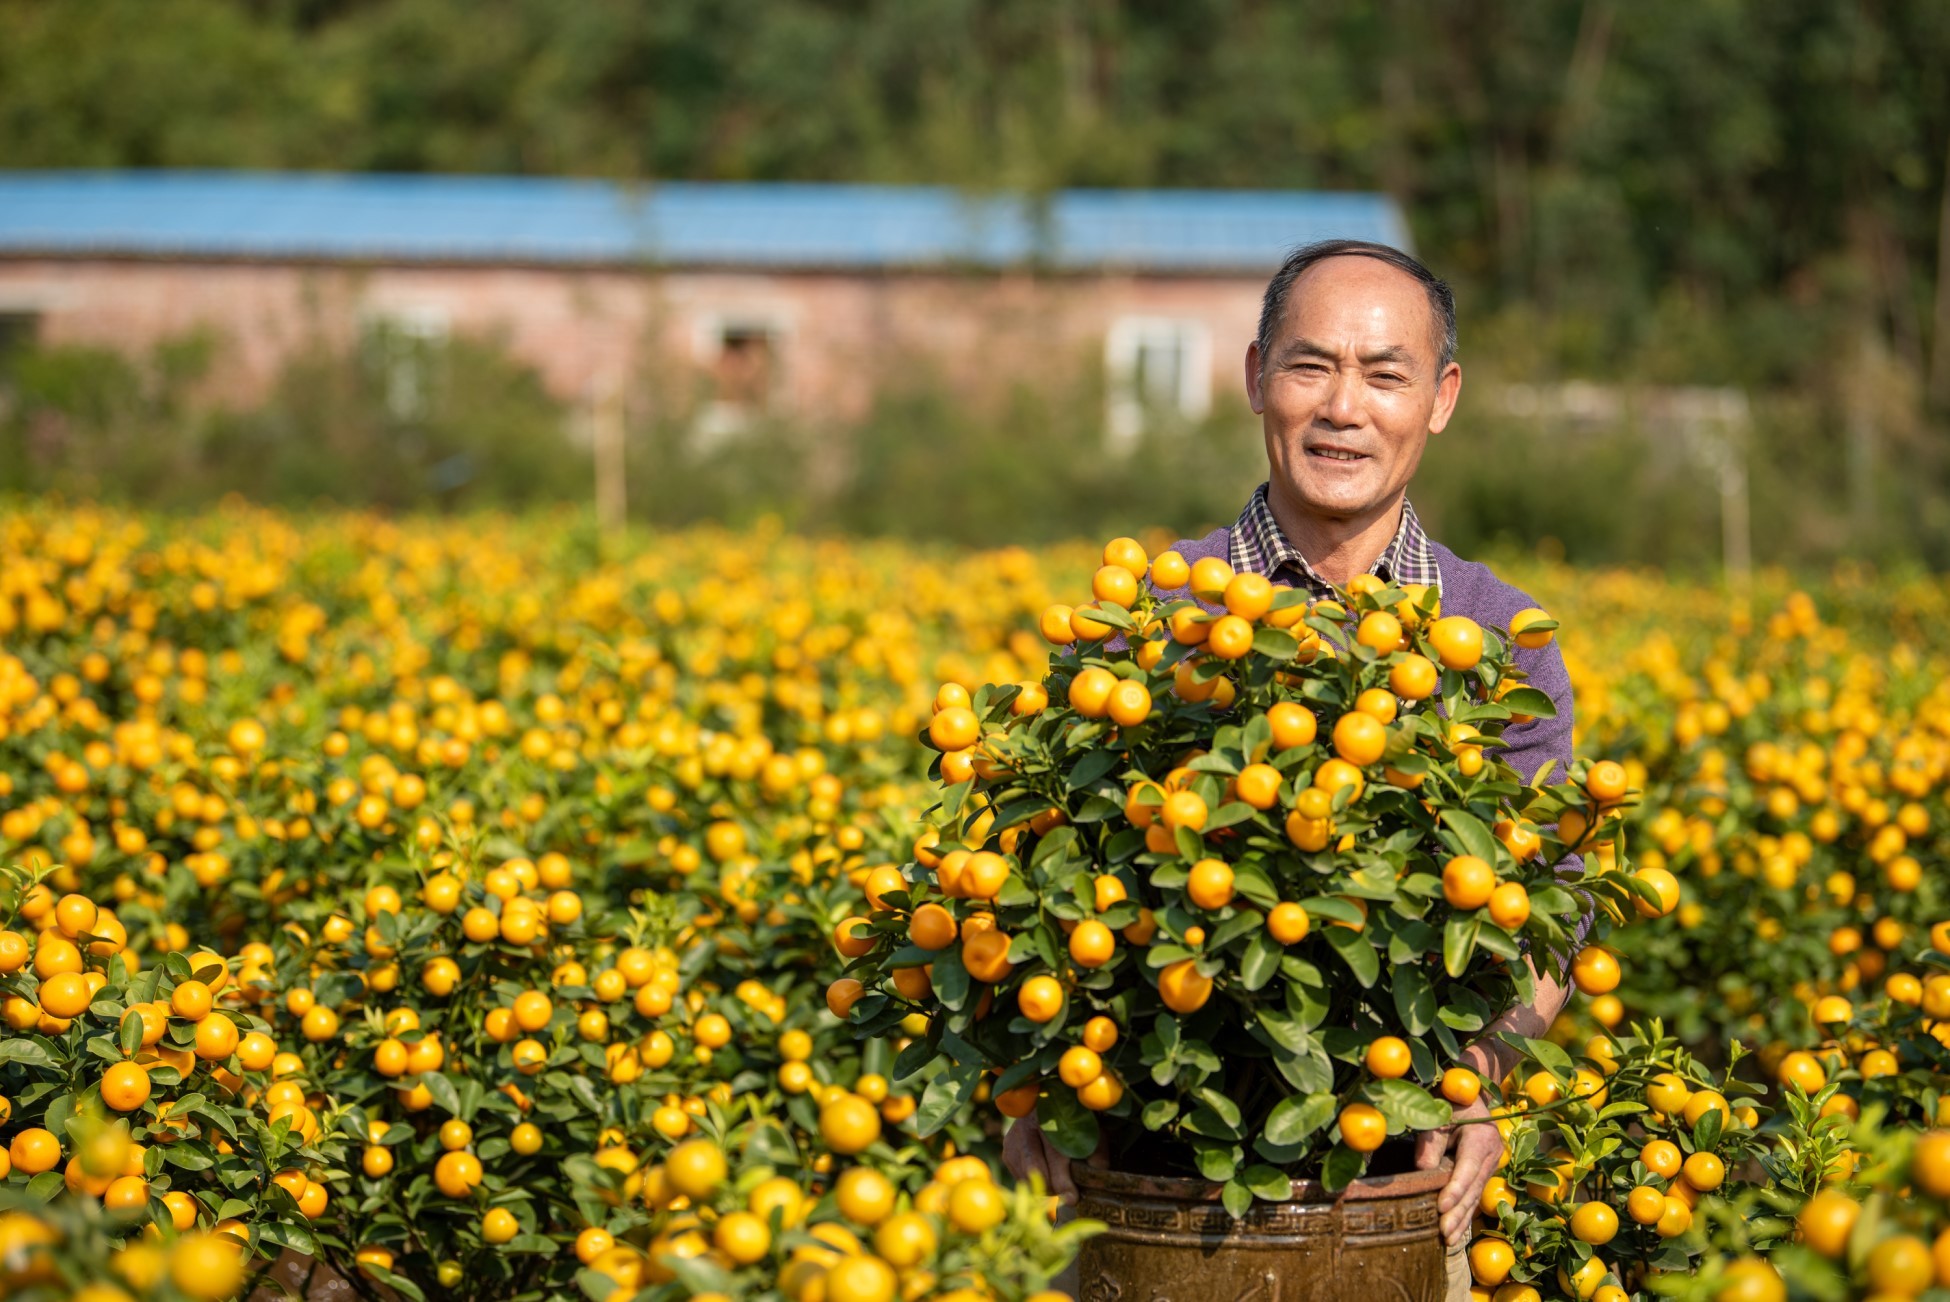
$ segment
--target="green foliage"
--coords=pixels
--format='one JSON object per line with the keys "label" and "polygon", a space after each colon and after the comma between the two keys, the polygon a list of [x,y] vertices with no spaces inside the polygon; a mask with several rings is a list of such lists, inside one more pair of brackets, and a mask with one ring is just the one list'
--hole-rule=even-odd
{"label": "green foliage", "polygon": [[[164,25],[136,0],[69,5],[0,0],[0,167],[233,167],[936,183],[1043,191],[1064,186],[1378,188],[1402,202],[1420,252],[1459,288],[1470,399],[1418,485],[1418,504],[1457,548],[1558,539],[1574,561],[1710,565],[1719,509],[1687,459],[1616,430],[1594,440],[1520,429],[1482,399],[1481,378],[1740,385],[1756,396],[1754,542],[1763,561],[1871,554],[1950,562],[1950,480],[1939,420],[1950,395],[1950,295],[1942,287],[1950,155],[1950,9],[1935,0],[1848,6],[1821,0],[1557,0],[1480,7],[1421,0],[1286,4],[831,0],[509,1],[485,16],[460,0],[176,0]],[[699,454],[675,424],[636,430],[630,500],[658,524],[781,513],[806,526],[983,541],[1101,533],[1143,518],[1181,529],[1229,520],[1253,478],[1255,432],[1236,403],[1187,444],[1164,441],[1123,466],[1101,459],[1096,415],[1070,399],[1007,395],[979,419],[924,385],[888,396],[848,442],[792,419]],[[233,488],[272,498],[452,504],[585,495],[590,476],[523,379],[481,391],[470,421],[396,436],[329,363],[290,379],[267,411],[188,435],[137,420],[160,390],[107,360],[72,354],[91,390],[37,430],[0,429],[7,485],[194,501]],[[1882,476],[1851,476],[1843,449],[1866,387]],[[50,428],[86,451],[50,469]],[[1500,457],[1543,467],[1512,493]]]}
{"label": "green foliage", "polygon": [[241,410],[214,409],[194,399],[217,344],[205,335],[161,343],[146,357],[131,359],[106,349],[59,345],[26,351],[10,365],[9,401],[0,407],[0,488],[180,506],[235,492],[260,501],[311,502],[322,498],[350,504],[395,507],[518,505],[585,497],[590,479],[587,451],[573,446],[568,414],[545,394],[538,377],[483,340],[449,340],[430,356],[389,361],[370,350],[309,352],[290,365],[264,399]]}
{"label": "green foliage", "polygon": [[[1425,605],[1406,635],[1389,612],[1411,610],[1409,593],[1393,587],[1259,628],[1142,590],[1128,609],[1105,599],[1089,617],[1129,637],[1124,647],[1084,641],[1054,662],[1037,695],[1022,685],[981,687],[967,712],[975,778],[955,778],[950,749],[929,770],[942,783],[933,862],[907,868],[908,889],[889,894],[867,919],[874,944],[846,969],[868,988],[850,1013],[860,1036],[885,1036],[917,1010],[929,1018],[925,1050],[903,1064],[946,1063],[930,1088],[996,1072],[996,1097],[1026,1090],[1046,1139],[1075,1160],[1105,1148],[1114,1166],[1224,1181],[1226,1206],[1239,1217],[1255,1198],[1286,1199],[1294,1175],[1345,1187],[1384,1138],[1447,1126],[1454,1109],[1430,1090],[1473,1033],[1534,991],[1522,946],[1545,962],[1568,957],[1578,913],[1603,909],[1594,934],[1603,937],[1633,889],[1593,860],[1578,877],[1553,867],[1580,838],[1555,839],[1561,813],[1597,810],[1578,785],[1524,786],[1510,768],[1457,740],[1462,726],[1495,748],[1513,712],[1495,693],[1520,680],[1502,634],[1491,632],[1481,660],[1436,673]],[[1472,854],[1525,902],[1522,918],[1449,901],[1441,878],[1445,863]],[[1386,725],[1354,704],[1415,657],[1430,674],[1429,686]],[[1251,629],[1235,654],[1160,631],[1223,622]],[[1504,819],[1546,826],[1541,854],[1518,853]],[[1349,636],[1379,616],[1404,643],[1382,652]],[[1373,754],[1356,761],[1341,726],[1350,719],[1378,735]],[[1280,724],[1319,716],[1313,740],[1281,742]],[[1549,698],[1520,688],[1510,694],[1527,709],[1551,713]],[[926,734],[937,748],[963,745],[941,736],[945,709]],[[925,965],[926,980],[902,986],[902,973]],[[1132,816],[1150,793],[1164,808]],[[933,1120],[925,1097],[917,1124],[925,1134]],[[1102,938],[1079,951],[1086,923]]]}

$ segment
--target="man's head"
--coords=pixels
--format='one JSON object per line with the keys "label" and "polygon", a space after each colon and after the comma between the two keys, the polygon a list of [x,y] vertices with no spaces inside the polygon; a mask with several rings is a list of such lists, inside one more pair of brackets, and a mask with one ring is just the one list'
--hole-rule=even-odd
{"label": "man's head", "polygon": [[1429,435],[1442,431],[1452,415],[1460,389],[1453,296],[1448,287],[1411,256],[1384,245],[1342,239],[1305,246],[1289,256],[1266,289],[1257,338],[1246,353],[1246,384],[1253,411],[1261,415],[1276,501],[1325,519],[1354,520],[1391,505],[1414,475]]}

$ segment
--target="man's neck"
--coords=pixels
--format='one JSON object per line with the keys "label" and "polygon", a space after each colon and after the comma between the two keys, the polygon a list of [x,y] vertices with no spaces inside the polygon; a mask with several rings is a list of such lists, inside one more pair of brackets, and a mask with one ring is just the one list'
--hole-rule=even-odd
{"label": "man's neck", "polygon": [[1268,483],[1268,507],[1285,536],[1323,579],[1342,587],[1355,576],[1371,571],[1399,529],[1405,494],[1399,493],[1370,512],[1344,519],[1321,517],[1287,498],[1277,480]]}

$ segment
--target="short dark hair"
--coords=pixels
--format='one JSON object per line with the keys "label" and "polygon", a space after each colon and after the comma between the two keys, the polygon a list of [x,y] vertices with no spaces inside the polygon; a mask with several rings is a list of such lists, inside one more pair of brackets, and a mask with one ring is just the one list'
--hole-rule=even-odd
{"label": "short dark hair", "polygon": [[1410,275],[1424,287],[1437,325],[1438,374],[1454,360],[1458,344],[1454,295],[1451,287],[1412,255],[1387,245],[1354,239],[1333,239],[1306,244],[1290,252],[1265,289],[1256,338],[1263,370],[1276,329],[1284,314],[1292,286],[1301,274],[1317,263],[1336,256],[1361,256],[1378,260]]}

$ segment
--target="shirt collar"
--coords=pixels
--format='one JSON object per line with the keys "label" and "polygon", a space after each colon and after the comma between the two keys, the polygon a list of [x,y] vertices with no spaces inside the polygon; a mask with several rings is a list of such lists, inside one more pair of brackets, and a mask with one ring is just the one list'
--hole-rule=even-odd
{"label": "shirt collar", "polygon": [[[1284,579],[1307,589],[1315,597],[1325,597],[1333,591],[1333,585],[1319,575],[1281,529],[1270,508],[1267,483],[1259,485],[1230,532],[1228,560],[1236,572],[1256,572],[1274,579]],[[1411,504],[1404,499],[1401,519],[1394,537],[1369,571],[1395,585],[1418,584],[1440,588],[1440,575],[1429,540],[1422,528]]]}

